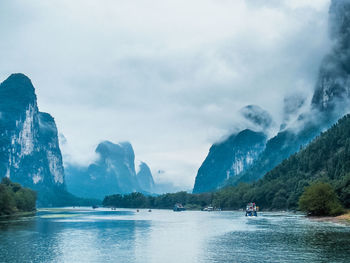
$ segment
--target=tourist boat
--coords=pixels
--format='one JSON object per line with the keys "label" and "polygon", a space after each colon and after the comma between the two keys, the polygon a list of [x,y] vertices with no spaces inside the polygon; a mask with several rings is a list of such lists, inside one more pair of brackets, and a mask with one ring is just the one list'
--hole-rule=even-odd
{"label": "tourist boat", "polygon": [[257,215],[258,208],[255,203],[248,203],[246,209],[246,216],[257,216]]}
{"label": "tourist boat", "polygon": [[186,209],[181,205],[183,204],[177,203],[176,203],[173,208],[173,211],[177,212],[180,211],[185,211]]}
{"label": "tourist boat", "polygon": [[214,207],[210,206],[206,207],[202,210],[205,211],[214,211]]}

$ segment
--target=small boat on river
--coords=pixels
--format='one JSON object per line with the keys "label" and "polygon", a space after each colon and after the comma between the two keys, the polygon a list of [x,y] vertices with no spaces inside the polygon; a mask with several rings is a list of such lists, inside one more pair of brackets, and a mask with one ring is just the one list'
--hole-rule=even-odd
{"label": "small boat on river", "polygon": [[182,204],[178,203],[176,203],[173,208],[174,213],[175,212],[184,211],[187,209],[185,208],[184,208]]}
{"label": "small boat on river", "polygon": [[255,203],[248,203],[246,209],[246,214],[244,215],[249,216],[255,216],[256,218],[257,214],[258,208]]}

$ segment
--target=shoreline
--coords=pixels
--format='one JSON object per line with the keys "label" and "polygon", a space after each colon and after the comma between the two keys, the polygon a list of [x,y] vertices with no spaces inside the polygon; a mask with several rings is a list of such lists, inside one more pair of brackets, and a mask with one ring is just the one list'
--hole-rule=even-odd
{"label": "shoreline", "polygon": [[350,211],[349,211],[346,213],[335,217],[327,216],[316,216],[312,217],[312,216],[306,218],[312,219],[310,220],[321,222],[328,222],[332,223],[341,224],[346,226],[350,226]]}
{"label": "shoreline", "polygon": [[36,210],[32,211],[26,212],[18,212],[8,215],[2,215],[0,216],[0,220],[7,219],[11,219],[21,217],[25,217],[35,215],[35,213],[38,211]]}

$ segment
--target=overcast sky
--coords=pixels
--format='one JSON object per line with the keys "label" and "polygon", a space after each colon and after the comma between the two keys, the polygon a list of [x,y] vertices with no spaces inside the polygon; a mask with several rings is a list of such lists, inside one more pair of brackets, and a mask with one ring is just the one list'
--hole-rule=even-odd
{"label": "overcast sky", "polygon": [[31,78],[37,92],[39,109],[54,115],[60,133],[66,137],[67,141],[63,148],[65,162],[87,165],[93,158],[96,145],[102,140],[121,141],[131,141],[137,158],[149,164],[157,182],[171,182],[185,189],[192,188],[197,171],[207,154],[211,144],[243,126],[238,110],[248,104],[257,104],[271,113],[277,125],[282,121],[283,98],[298,93],[310,99],[321,59],[329,48],[327,29],[328,0],[132,0],[0,0],[0,82],[13,72],[22,72]]}

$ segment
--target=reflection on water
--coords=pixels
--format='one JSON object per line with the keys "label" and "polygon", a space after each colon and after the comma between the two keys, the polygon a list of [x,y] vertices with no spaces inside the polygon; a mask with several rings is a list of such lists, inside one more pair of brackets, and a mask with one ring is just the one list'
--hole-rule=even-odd
{"label": "reflection on water", "polygon": [[350,228],[329,223],[313,222],[299,215],[290,214],[262,213],[256,218],[246,218],[242,212],[192,212],[188,211],[176,213],[168,210],[153,210],[149,212],[142,210],[138,213],[133,210],[112,211],[107,209],[48,209],[40,211],[33,217],[22,218],[11,221],[0,221],[0,262],[164,262],[168,263],[175,262],[283,262],[350,262]]}

